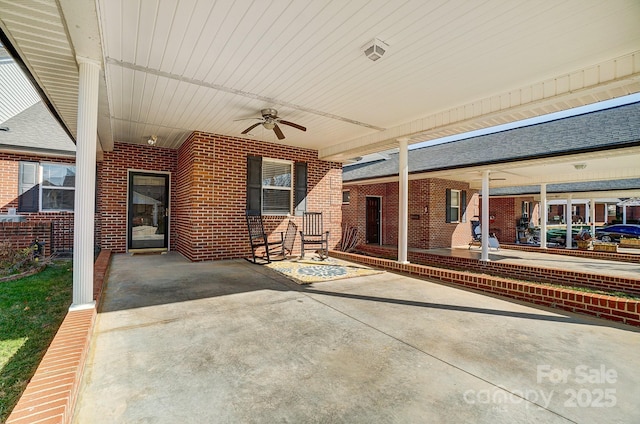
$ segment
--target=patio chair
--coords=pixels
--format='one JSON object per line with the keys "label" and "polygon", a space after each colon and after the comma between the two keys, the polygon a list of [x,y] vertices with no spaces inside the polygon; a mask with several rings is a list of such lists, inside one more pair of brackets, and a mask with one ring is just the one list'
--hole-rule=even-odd
{"label": "patio chair", "polygon": [[470,221],[471,225],[471,229],[472,239],[469,243],[469,249],[473,246],[481,246],[481,232],[480,221],[478,220],[472,220]]}
{"label": "patio chair", "polygon": [[303,258],[306,250],[318,251],[321,261],[328,257],[329,231],[323,231],[323,225],[322,212],[305,212],[303,215],[303,228],[300,232],[301,238],[301,258]]}
{"label": "patio chair", "polygon": [[[472,239],[469,243],[469,249],[473,246],[481,247],[482,245],[481,228],[480,221],[475,220],[471,220],[472,234]],[[489,248],[493,248],[499,251],[500,247],[499,242],[495,233],[489,233],[488,244]]]}
{"label": "patio chair", "polygon": [[[282,231],[278,241],[269,241],[267,234],[265,232],[261,212],[253,210],[246,210],[246,219],[248,228],[249,238],[252,254],[252,258],[244,258],[256,264],[262,264],[269,263],[277,257],[281,260],[285,258],[285,239]],[[260,250],[262,254],[257,254],[257,250]]]}

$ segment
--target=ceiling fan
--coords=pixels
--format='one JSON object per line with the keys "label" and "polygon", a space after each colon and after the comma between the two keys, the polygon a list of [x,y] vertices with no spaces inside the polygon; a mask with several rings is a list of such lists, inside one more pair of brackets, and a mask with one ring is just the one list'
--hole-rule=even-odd
{"label": "ceiling fan", "polygon": [[291,122],[278,118],[278,112],[276,109],[269,108],[263,109],[261,111],[262,118],[247,118],[250,119],[257,119],[261,121],[250,126],[240,134],[247,134],[252,130],[259,125],[263,125],[267,130],[273,130],[278,139],[281,140],[285,138],[285,137],[278,124],[281,124],[293,127],[302,131],[306,131],[305,127],[292,122]]}

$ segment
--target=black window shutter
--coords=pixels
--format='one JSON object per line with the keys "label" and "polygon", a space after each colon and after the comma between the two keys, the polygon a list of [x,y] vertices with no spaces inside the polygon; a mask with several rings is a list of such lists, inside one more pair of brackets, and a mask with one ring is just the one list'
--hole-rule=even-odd
{"label": "black window shutter", "polygon": [[446,189],[446,222],[448,223],[452,222],[452,214],[453,212],[451,206],[451,189]]}
{"label": "black window shutter", "polygon": [[462,190],[460,196],[461,196],[460,205],[461,222],[466,224],[467,220],[466,212],[467,206],[467,201],[466,194],[467,196],[466,190]]}
{"label": "black window shutter", "polygon": [[247,156],[247,205],[246,203],[247,210],[251,210],[261,212],[262,175],[262,158],[259,156]]}
{"label": "black window shutter", "polygon": [[23,212],[37,212],[39,209],[39,188],[38,179],[39,163],[35,162],[19,162],[19,186],[18,211]]}
{"label": "black window shutter", "polygon": [[294,200],[295,208],[294,212],[296,216],[302,216],[306,209],[306,200],[308,184],[307,171],[307,163],[303,162],[295,162],[295,191]]}

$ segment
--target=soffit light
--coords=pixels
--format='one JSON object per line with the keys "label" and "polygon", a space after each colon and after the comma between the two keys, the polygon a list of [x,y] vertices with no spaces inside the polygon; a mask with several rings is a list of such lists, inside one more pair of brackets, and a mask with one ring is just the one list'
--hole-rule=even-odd
{"label": "soffit light", "polygon": [[385,53],[389,46],[388,44],[378,38],[374,38],[374,39],[367,43],[362,48],[366,57],[373,61],[376,61],[382,57]]}
{"label": "soffit light", "polygon": [[151,146],[155,146],[157,142],[157,135],[152,135],[147,141],[147,143]]}
{"label": "soffit light", "polygon": [[582,163],[579,164],[575,164],[573,165],[576,170],[582,170],[586,168],[588,164]]}

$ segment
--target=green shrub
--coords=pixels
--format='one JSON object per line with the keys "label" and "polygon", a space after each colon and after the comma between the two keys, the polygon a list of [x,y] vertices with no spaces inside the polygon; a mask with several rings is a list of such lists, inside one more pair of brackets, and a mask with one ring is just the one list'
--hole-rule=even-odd
{"label": "green shrub", "polygon": [[38,265],[38,258],[34,256],[34,251],[32,247],[24,248],[15,248],[12,243],[5,241],[0,243],[0,277],[19,273],[28,270]]}

